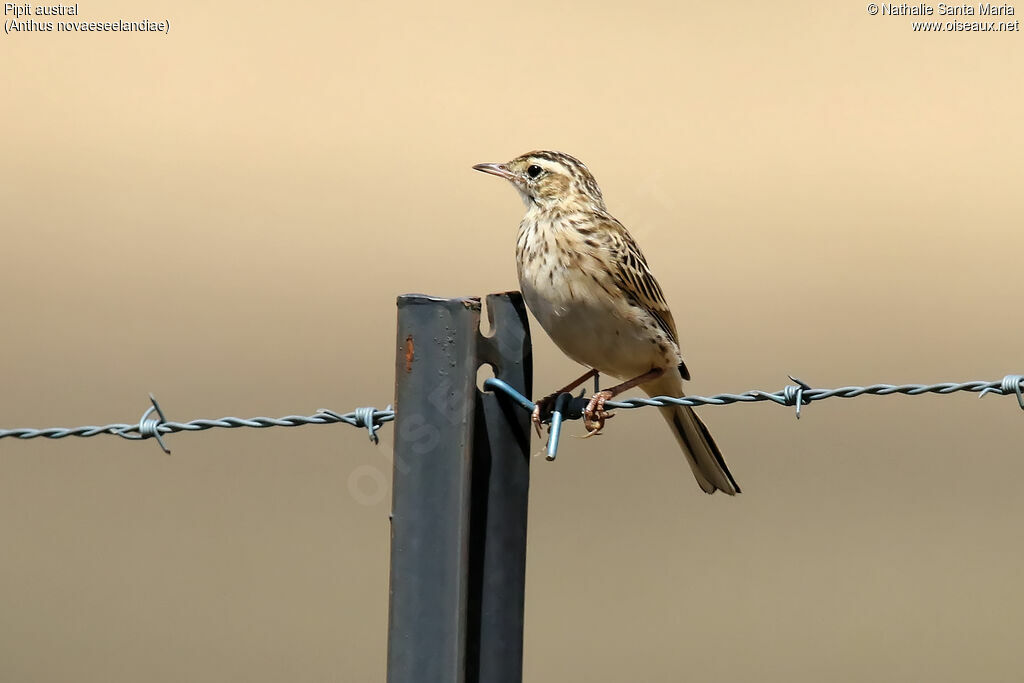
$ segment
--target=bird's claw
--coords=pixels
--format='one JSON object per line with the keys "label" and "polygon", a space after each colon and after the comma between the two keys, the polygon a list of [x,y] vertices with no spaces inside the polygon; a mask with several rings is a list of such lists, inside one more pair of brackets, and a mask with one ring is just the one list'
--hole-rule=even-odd
{"label": "bird's claw", "polygon": [[552,393],[536,401],[534,409],[531,415],[531,420],[537,433],[538,437],[542,437],[543,414],[551,412],[552,405],[559,395],[559,393]]}
{"label": "bird's claw", "polygon": [[541,402],[537,402],[531,416],[531,420],[539,438],[542,436],[542,431],[541,424],[542,426],[541,413]]}
{"label": "bird's claw", "polygon": [[588,438],[600,433],[604,427],[607,419],[611,419],[615,415],[604,410],[604,405],[606,401],[613,397],[610,391],[602,391],[597,393],[591,398],[586,407],[583,414],[584,423],[587,433],[583,438]]}
{"label": "bird's claw", "polygon": [[[587,438],[599,434],[604,427],[606,420],[611,419],[615,415],[604,410],[604,403],[614,395],[608,390],[596,393],[589,401],[583,413],[584,424],[587,434],[582,438]],[[542,428],[545,414],[549,414],[555,401],[561,393],[556,392],[537,400],[531,415],[531,421],[539,437],[543,437]],[[547,428],[550,430],[550,423]]]}

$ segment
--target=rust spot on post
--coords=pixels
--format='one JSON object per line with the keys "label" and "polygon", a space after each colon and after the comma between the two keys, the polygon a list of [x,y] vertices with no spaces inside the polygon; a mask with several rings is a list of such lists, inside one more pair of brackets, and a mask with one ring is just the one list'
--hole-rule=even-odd
{"label": "rust spot on post", "polygon": [[411,372],[414,358],[414,344],[412,335],[408,335],[405,341],[405,369],[406,373]]}

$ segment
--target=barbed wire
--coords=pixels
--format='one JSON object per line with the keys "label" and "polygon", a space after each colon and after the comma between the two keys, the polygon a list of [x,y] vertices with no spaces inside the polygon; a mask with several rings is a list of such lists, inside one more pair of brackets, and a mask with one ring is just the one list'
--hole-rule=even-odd
{"label": "barbed wire", "polygon": [[[165,434],[213,429],[292,427],[305,425],[342,423],[367,430],[370,441],[378,443],[377,432],[383,424],[395,420],[395,412],[390,405],[383,410],[372,407],[362,407],[345,414],[322,408],[312,416],[289,415],[277,418],[262,417],[244,418],[196,419],[185,423],[169,421],[154,396],[150,393],[151,404],[137,423],[120,423],[98,426],[4,429],[0,429],[0,438],[32,439],[36,438],[59,439],[69,437],[90,437],[106,434],[132,440],[155,438],[165,453],[171,453],[161,438]],[[634,398],[617,401],[607,401],[604,407],[612,409],[632,409],[644,407],[724,405],[769,401],[784,406],[795,407],[797,419],[801,414],[801,407],[810,403],[830,398],[853,398],[865,395],[890,395],[897,394],[913,396],[932,394],[946,395],[959,392],[1016,396],[1020,407],[1024,410],[1024,375],[1011,374],[995,381],[946,382],[931,384],[875,384],[867,386],[847,386],[829,389],[814,388],[797,378],[789,376],[797,385],[788,385],[777,391],[750,390],[742,393],[723,393],[707,396]],[[555,460],[561,425],[564,420],[580,419],[587,403],[583,393],[575,397],[567,393],[558,396],[544,416],[544,421],[550,424],[547,454],[549,460]],[[490,378],[484,381],[484,389],[502,393],[526,410],[532,412],[537,404],[502,380]]]}
{"label": "barbed wire", "polygon": [[[187,431],[202,431],[215,428],[251,428],[292,427],[313,424],[343,423],[360,428],[366,428],[372,443],[378,443],[377,432],[384,423],[394,420],[395,414],[390,405],[382,410],[371,407],[358,408],[344,415],[328,409],[320,409],[315,415],[307,416],[290,415],[278,418],[260,417],[247,418],[225,417],[218,419],[197,419],[184,423],[168,421],[155,397],[150,393],[151,405],[136,424],[120,423],[101,426],[83,426],[70,428],[22,429],[0,429],[0,439],[8,437],[22,439],[44,438],[55,439],[70,437],[91,437],[103,434],[109,434],[132,440],[155,438],[166,453],[170,453],[162,439],[163,434]],[[157,412],[158,418],[150,418],[153,412]]]}
{"label": "barbed wire", "polygon": [[[801,415],[801,406],[829,398],[853,398],[864,395],[887,395],[898,394],[915,396],[932,393],[946,395],[958,392],[973,392],[983,396],[988,393],[1003,395],[1016,395],[1020,407],[1024,410],[1024,375],[1009,374],[996,381],[947,382],[931,384],[875,384],[868,386],[847,386],[830,389],[814,388],[796,377],[788,376],[796,383],[774,392],[752,390],[738,394],[725,393],[708,396],[633,398],[620,401],[605,401],[605,409],[632,409],[644,407],[723,405],[769,401],[785,406],[794,407],[797,420]],[[578,397],[563,393],[554,400],[543,418],[550,426],[547,447],[547,460],[555,460],[562,421],[566,419],[581,419],[588,400],[582,391]],[[483,387],[502,392],[528,411],[533,411],[537,405],[500,379],[488,378]]]}

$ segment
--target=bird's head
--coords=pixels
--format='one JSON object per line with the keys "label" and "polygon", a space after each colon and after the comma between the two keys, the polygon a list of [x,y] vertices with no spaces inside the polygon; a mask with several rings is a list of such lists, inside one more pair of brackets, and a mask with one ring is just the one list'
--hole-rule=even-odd
{"label": "bird's head", "polygon": [[563,208],[567,210],[594,208],[605,210],[601,192],[593,176],[584,164],[570,155],[553,151],[533,151],[505,163],[483,163],[475,165],[473,169],[505,178],[517,189],[528,208]]}

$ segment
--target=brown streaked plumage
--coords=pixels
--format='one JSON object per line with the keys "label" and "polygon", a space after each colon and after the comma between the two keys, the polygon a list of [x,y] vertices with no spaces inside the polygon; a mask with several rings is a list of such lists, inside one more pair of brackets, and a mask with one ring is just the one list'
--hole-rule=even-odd
{"label": "brown streaked plumage", "polygon": [[[635,385],[650,395],[682,396],[682,380],[691,378],[680,353],[676,325],[663,293],[639,247],[624,226],[607,211],[600,188],[585,165],[570,155],[551,151],[534,151],[502,164],[477,164],[475,169],[510,180],[527,206],[515,246],[520,286],[528,306],[548,334],[569,357],[591,369],[579,379],[543,400],[548,401],[563,391],[569,391],[600,372],[625,380],[621,384],[597,393],[588,404],[584,420],[590,435],[600,432],[608,416],[603,409],[605,401]],[[719,490],[731,495],[741,492],[707,428],[690,406],[669,406],[660,409],[674,433],[701,488],[709,494]],[[540,403],[533,419],[539,425]]]}

